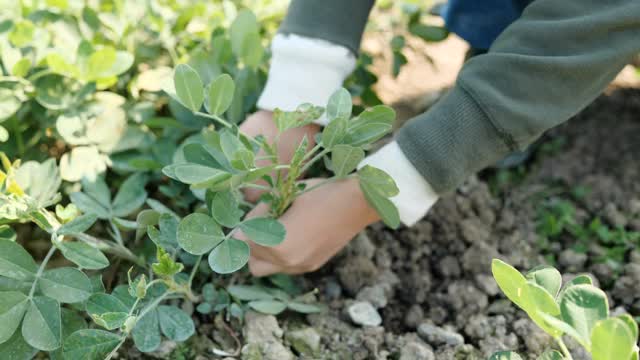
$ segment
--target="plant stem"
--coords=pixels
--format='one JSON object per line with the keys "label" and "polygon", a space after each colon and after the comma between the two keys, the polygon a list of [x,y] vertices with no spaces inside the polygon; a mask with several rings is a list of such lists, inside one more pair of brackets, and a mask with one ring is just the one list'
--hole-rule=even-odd
{"label": "plant stem", "polygon": [[322,186],[344,179],[345,178],[332,177],[315,185],[305,189],[297,194],[299,196],[303,194],[314,190]]}
{"label": "plant stem", "polygon": [[24,141],[20,127],[20,122],[18,118],[17,117],[13,117],[12,124],[13,129],[19,156],[22,157],[24,156],[25,148]]}
{"label": "plant stem", "polygon": [[319,160],[325,155],[330,152],[330,150],[325,148],[321,152],[316,155],[303,166],[300,172],[301,173],[305,173],[313,164]]}
{"label": "plant stem", "polygon": [[214,120],[215,120],[219,123],[228,128],[231,128],[232,126],[230,123],[218,116],[202,112],[198,111],[197,110],[194,114]]}
{"label": "plant stem", "polygon": [[565,358],[565,360],[573,360],[572,356],[568,349],[564,343],[561,337],[560,336],[555,338],[557,343],[559,346]]}
{"label": "plant stem", "polygon": [[156,307],[167,297],[173,293],[172,291],[168,291],[163,294],[157,298],[151,303],[143,309],[141,313],[138,315],[138,319],[140,319],[145,316],[145,315]]}
{"label": "plant stem", "polygon": [[198,271],[203,255],[199,255],[197,259],[195,264],[190,275],[188,282],[188,288],[191,289],[192,285],[194,279],[196,274]]}
{"label": "plant stem", "polygon": [[306,160],[318,151],[322,146],[322,144],[316,144],[303,158],[303,162]]}
{"label": "plant stem", "polygon": [[116,241],[119,245],[124,246],[124,244],[121,232],[120,231],[117,227],[115,223],[110,219],[109,222],[113,232],[114,232],[114,237]]}
{"label": "plant stem", "polygon": [[40,277],[41,277],[47,264],[55,252],[57,248],[53,245],[49,250],[39,268],[36,275],[29,293],[29,299],[32,299],[36,289],[36,286]]}
{"label": "plant stem", "polygon": [[249,183],[241,185],[244,188],[251,188],[260,190],[271,191],[272,189],[270,187],[257,184]]}

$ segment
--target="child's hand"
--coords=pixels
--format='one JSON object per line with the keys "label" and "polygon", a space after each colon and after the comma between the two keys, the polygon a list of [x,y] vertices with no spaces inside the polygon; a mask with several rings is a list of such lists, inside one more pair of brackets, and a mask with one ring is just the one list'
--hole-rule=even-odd
{"label": "child's hand", "polygon": [[[309,150],[315,145],[315,136],[320,130],[320,126],[315,124],[310,124],[305,126],[288,130],[281,134],[278,143],[279,160],[281,164],[289,163],[295,150],[306,134],[309,141]],[[271,144],[275,139],[278,131],[273,120],[273,112],[265,110],[260,110],[248,117],[239,129],[248,136],[255,137],[262,134]],[[245,189],[244,193],[247,200],[253,202],[257,201],[262,192],[261,190],[253,189]],[[256,163],[261,166],[270,164],[270,160],[261,160]],[[257,156],[264,156],[264,152],[260,152]]]}
{"label": "child's hand", "polygon": [[[360,189],[357,179],[347,179],[319,187],[297,198],[286,213],[278,219],[285,225],[287,231],[286,238],[281,244],[274,247],[263,247],[249,241],[251,247],[250,270],[254,276],[264,276],[276,273],[296,274],[314,271],[323,265],[349,242],[354,236],[368,225],[379,220],[376,211],[369,206]],[[268,211],[268,205],[261,203],[246,217],[264,216]],[[307,182],[309,187],[325,179],[312,179]],[[243,234],[238,234],[238,238],[246,240]]]}

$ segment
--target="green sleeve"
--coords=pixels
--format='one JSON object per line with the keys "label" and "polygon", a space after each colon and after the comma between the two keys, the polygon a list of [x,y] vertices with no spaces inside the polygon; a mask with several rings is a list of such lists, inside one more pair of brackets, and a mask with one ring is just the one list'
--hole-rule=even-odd
{"label": "green sleeve", "polygon": [[[471,174],[499,160],[512,151],[525,148],[547,130],[569,119],[596,98],[640,49],[640,0],[536,0],[526,8],[521,18],[504,31],[487,54],[478,56],[465,64],[452,91],[426,113],[417,117],[400,130],[397,140],[404,154],[439,194],[454,189]],[[604,141],[615,141],[604,134]]]}
{"label": "green sleeve", "polygon": [[289,7],[287,15],[280,27],[279,32],[285,34],[295,34],[313,38],[317,38],[347,47],[354,53],[358,52],[363,32],[371,9],[375,0],[293,0]]}

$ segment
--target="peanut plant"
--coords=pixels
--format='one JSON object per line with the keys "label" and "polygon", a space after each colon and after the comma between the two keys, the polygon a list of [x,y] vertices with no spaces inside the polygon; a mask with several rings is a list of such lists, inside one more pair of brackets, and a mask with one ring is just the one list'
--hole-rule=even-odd
{"label": "peanut plant", "polygon": [[[539,327],[556,340],[560,351],[548,350],[537,359],[542,360],[572,360],[573,358],[563,340],[564,335],[571,337],[591,355],[593,360],[637,360],[639,355],[638,344],[638,325],[630,315],[610,316],[607,295],[593,284],[591,278],[586,275],[580,275],[562,285],[562,276],[555,268],[548,266],[541,266],[533,269],[524,275],[514,268],[501,260],[493,259],[492,270],[495,279],[503,293],[529,316]],[[522,360],[516,352],[509,351],[495,353],[489,360]]]}
{"label": "peanut plant", "polygon": [[[269,278],[273,285],[263,283],[226,285],[223,276],[243,269],[249,258],[249,245],[235,237],[240,232],[260,246],[274,246],[283,241],[287,233],[277,219],[299,196],[316,188],[306,186],[301,176],[312,167],[323,164],[333,175],[322,184],[356,177],[369,202],[389,225],[398,226],[398,214],[388,198],[398,193],[392,179],[382,171],[368,166],[356,169],[369,145],[389,132],[395,115],[392,109],[379,105],[352,117],[352,97],[346,90],[337,91],[325,107],[302,105],[294,111],[275,111],[274,120],[281,133],[325,115],[330,122],[312,148],[304,138],[292,160],[278,159],[277,141],[247,137],[236,126],[252,110],[264,83],[268,55],[262,38],[274,32],[279,14],[270,14],[271,1],[250,1],[258,15],[242,8],[243,1],[197,3],[182,0],[167,2],[153,0],[146,2],[16,2],[0,13],[0,295],[0,359],[30,359],[42,352],[52,359],[111,359],[128,340],[142,352],[156,351],[164,339],[182,343],[195,333],[194,320],[179,304],[191,302],[203,318],[223,311],[226,321],[241,321],[247,309],[276,314],[286,310],[307,313],[323,310],[279,277]],[[243,218],[255,205],[243,200],[242,189],[252,187],[264,190],[261,201],[268,203],[270,212],[261,218]],[[44,256],[36,260],[30,252],[35,244],[45,244]]]}

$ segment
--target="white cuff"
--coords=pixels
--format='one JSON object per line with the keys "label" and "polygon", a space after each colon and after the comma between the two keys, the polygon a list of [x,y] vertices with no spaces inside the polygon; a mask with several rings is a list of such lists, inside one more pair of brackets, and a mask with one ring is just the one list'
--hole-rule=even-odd
{"label": "white cuff", "polygon": [[389,200],[398,208],[400,219],[405,226],[411,226],[422,219],[439,198],[437,194],[406,157],[396,142],[394,141],[383,147],[374,154],[370,155],[361,162],[359,166],[369,165],[381,169],[390,175],[394,180],[399,190],[399,194]]}
{"label": "white cuff", "polygon": [[[271,64],[266,85],[257,103],[258,108],[266,110],[273,110],[277,108],[286,111],[292,111],[305,102],[324,107],[332,94],[341,87],[345,79],[354,70],[356,63],[356,58],[347,48],[324,40],[309,38],[297,35],[288,35],[278,34],[273,38]],[[328,122],[324,116],[315,122],[323,126]]]}

